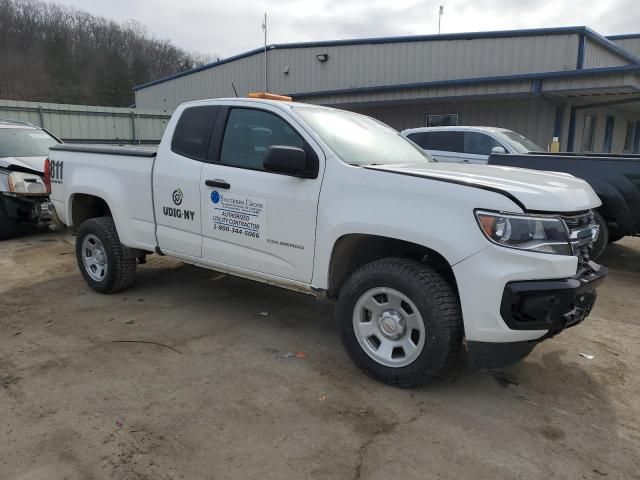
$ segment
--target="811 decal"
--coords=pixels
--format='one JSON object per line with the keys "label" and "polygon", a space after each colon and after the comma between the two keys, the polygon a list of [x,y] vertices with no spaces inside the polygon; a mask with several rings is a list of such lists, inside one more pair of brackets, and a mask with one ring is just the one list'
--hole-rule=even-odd
{"label": "811 decal", "polygon": [[62,184],[63,182],[63,161],[50,161],[50,179],[51,183]]}

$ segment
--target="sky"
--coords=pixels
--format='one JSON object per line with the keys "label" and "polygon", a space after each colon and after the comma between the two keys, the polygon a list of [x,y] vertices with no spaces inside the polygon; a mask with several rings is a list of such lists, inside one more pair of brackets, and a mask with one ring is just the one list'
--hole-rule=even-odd
{"label": "sky", "polygon": [[381,36],[394,36],[438,33],[438,5],[444,5],[441,33],[446,33],[585,25],[604,35],[627,33],[640,33],[640,0],[374,0],[102,0],[45,0],[51,3],[63,4],[120,22],[133,19],[145,25],[153,36],[168,40],[187,51],[200,53],[212,60],[223,58],[262,46],[265,38],[261,27],[263,13],[268,13],[268,44]]}

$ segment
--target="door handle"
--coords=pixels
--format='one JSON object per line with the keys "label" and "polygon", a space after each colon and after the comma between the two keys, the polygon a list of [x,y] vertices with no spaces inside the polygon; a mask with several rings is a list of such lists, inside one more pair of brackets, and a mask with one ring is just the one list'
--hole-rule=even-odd
{"label": "door handle", "polygon": [[230,189],[230,184],[224,180],[218,179],[214,180],[207,180],[205,181],[205,185],[211,187],[215,187],[223,189]]}

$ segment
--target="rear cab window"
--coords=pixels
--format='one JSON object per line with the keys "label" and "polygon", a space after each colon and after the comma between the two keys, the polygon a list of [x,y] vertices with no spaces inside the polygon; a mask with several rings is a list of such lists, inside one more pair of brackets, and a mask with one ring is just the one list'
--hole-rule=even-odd
{"label": "rear cab window", "polygon": [[209,106],[198,106],[186,108],[182,113],[174,131],[171,146],[171,150],[175,153],[195,160],[206,161],[211,136],[214,124],[219,110],[218,106]]}

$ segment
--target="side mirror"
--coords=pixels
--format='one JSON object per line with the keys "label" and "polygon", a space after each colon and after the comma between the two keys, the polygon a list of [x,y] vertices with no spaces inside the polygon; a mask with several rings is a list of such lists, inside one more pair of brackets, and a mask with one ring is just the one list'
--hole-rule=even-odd
{"label": "side mirror", "polygon": [[496,146],[492,148],[491,153],[494,154],[505,154],[506,152],[505,148],[501,146]]}
{"label": "side mirror", "polygon": [[310,173],[307,167],[307,156],[304,150],[297,147],[278,145],[273,145],[267,149],[263,162],[264,169],[267,171],[302,177],[309,177]]}

